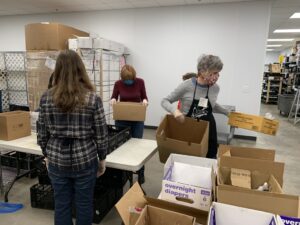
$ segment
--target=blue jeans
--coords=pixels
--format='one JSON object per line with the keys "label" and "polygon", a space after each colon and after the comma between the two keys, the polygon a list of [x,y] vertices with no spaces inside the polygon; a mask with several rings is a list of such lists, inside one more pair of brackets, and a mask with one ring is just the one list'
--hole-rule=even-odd
{"label": "blue jeans", "polygon": [[132,137],[135,138],[142,138],[143,136],[144,126],[144,122],[140,121],[130,121],[116,120],[115,123],[116,126],[121,127],[130,127],[130,132]]}
{"label": "blue jeans", "polygon": [[93,202],[94,188],[96,180],[96,176],[98,167],[97,161],[93,165],[86,169],[79,171],[75,172],[71,171],[63,171],[53,166],[49,165],[48,172],[54,190],[55,210],[55,225],[73,225],[72,218],[72,202],[73,198],[75,199],[76,213],[76,225],[91,225],[93,218]]}

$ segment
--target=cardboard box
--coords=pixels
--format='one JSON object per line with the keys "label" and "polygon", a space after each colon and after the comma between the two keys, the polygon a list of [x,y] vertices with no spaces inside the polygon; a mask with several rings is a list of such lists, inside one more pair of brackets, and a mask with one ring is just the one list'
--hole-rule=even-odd
{"label": "cardboard box", "polygon": [[281,72],[281,68],[280,64],[269,64],[269,71],[273,73],[280,73]]}
{"label": "cardboard box", "polygon": [[[196,218],[196,222],[202,224],[207,224],[208,212],[204,211],[190,207],[182,205],[180,205],[170,202],[145,196],[143,191],[137,182],[136,182],[120,200],[116,205],[116,208],[122,219],[125,225],[134,225],[136,220],[131,220],[131,214],[129,209],[132,207],[136,207],[145,208],[148,204],[148,206],[152,206],[164,209],[194,217]],[[177,224],[170,217],[169,219],[173,221],[173,224]]]}
{"label": "cardboard box", "polygon": [[208,225],[263,225],[276,225],[276,216],[273,214],[245,208],[238,207],[230,205],[214,202],[210,210],[209,216],[209,220],[207,224]]}
{"label": "cardboard box", "polygon": [[204,158],[189,156],[175,154],[171,154],[166,163],[164,167],[164,177],[162,183],[162,190],[159,198],[192,207],[194,207],[205,211],[209,211],[213,197],[213,193],[215,181],[215,170],[217,166],[216,160]]}
{"label": "cardboard box", "polygon": [[6,140],[8,141],[12,140],[31,135],[31,129],[30,116],[29,112],[21,111],[14,111],[10,112],[0,113],[0,140]]}
{"label": "cardboard box", "polygon": [[68,49],[68,39],[73,38],[77,36],[84,37],[88,37],[90,34],[72,27],[57,23],[35,23],[33,24],[29,24],[25,26],[26,51],[27,50],[61,50]]}
{"label": "cardboard box", "polygon": [[283,193],[282,189],[280,185],[272,174],[265,173],[257,171],[251,171],[250,174],[251,179],[250,180],[250,187],[248,188],[244,188],[240,186],[234,185],[232,182],[232,171],[236,169],[233,168],[219,167],[218,172],[217,179],[217,183],[218,187],[221,186],[227,186],[231,187],[232,191],[238,191],[243,189],[250,190],[254,193],[251,194],[255,197],[255,194],[260,191],[257,190],[259,186],[263,185],[266,181],[267,182],[269,186],[269,191],[267,192],[263,192],[267,194],[268,193]]}
{"label": "cardboard box", "polygon": [[186,117],[184,123],[179,122],[171,115],[166,115],[162,122],[160,124],[156,132],[156,138],[159,152],[160,162],[165,163],[171,153],[196,156],[202,157],[206,157],[208,149],[209,122],[205,121],[197,121],[191,118]]}
{"label": "cardboard box", "polygon": [[277,129],[278,131],[279,121],[277,120],[273,120],[267,119],[261,116],[259,116],[247,114],[236,112],[231,112],[229,116],[228,124],[232,126],[245,129],[263,133],[271,135],[276,135]]}
{"label": "cardboard box", "polygon": [[131,102],[118,102],[115,104],[113,104],[113,119],[116,120],[135,121],[145,121],[146,117],[146,112],[147,106],[145,106],[141,103]]}
{"label": "cardboard box", "polygon": [[[194,181],[198,181],[197,184],[192,184],[189,182],[185,182],[180,179],[175,179],[174,175],[176,168],[180,166],[175,162],[164,175],[162,186],[161,199],[166,200],[193,207],[198,208],[205,211],[209,210],[212,200],[212,184],[214,180],[214,176],[212,168],[199,167],[194,166],[190,166],[190,171],[187,164],[181,164],[186,165],[188,169],[182,171],[182,174],[186,179],[188,175],[190,178],[194,178]],[[198,178],[197,175],[201,175]],[[195,177],[192,176],[195,175]]]}
{"label": "cardboard box", "polygon": [[237,206],[242,207],[259,210],[276,214],[289,216],[296,217],[300,217],[300,201],[299,196],[295,196],[291,195],[276,193],[265,192],[249,190],[244,188],[232,188],[232,186],[222,185],[217,186],[217,196],[218,202],[224,203]]}
{"label": "cardboard box", "polygon": [[247,158],[236,157],[224,156],[224,155],[218,159],[218,162],[220,167],[224,167],[242,169],[253,171],[259,171],[265,173],[265,174],[274,175],[274,176],[282,188],[283,183],[284,165],[284,163],[279,162],[275,162],[267,160],[263,160]]}
{"label": "cardboard box", "polygon": [[179,213],[164,209],[148,205],[143,209],[143,210],[135,225],[157,225],[161,224],[166,225],[175,225],[173,224],[180,225],[195,225],[195,218],[191,216],[186,215]]}

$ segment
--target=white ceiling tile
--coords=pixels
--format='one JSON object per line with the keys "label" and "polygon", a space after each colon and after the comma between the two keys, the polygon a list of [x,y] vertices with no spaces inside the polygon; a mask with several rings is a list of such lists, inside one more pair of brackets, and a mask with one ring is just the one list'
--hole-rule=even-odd
{"label": "white ceiling tile", "polygon": [[152,0],[154,1],[146,0],[129,0],[127,1],[131,2],[132,6],[135,7],[158,7],[159,5],[156,1]]}
{"label": "white ceiling tile", "polygon": [[161,6],[165,6],[180,5],[184,5],[186,4],[185,0],[156,0],[157,3]]}

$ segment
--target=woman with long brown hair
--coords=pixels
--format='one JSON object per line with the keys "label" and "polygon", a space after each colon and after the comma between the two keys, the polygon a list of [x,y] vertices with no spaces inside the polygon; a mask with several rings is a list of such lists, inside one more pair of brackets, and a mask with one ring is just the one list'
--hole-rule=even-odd
{"label": "woman with long brown hair", "polygon": [[57,59],[55,69],[53,75],[52,87],[43,94],[40,101],[40,105],[38,137],[38,143],[41,148],[47,164],[49,176],[54,190],[55,206],[55,225],[72,225],[72,200],[75,198],[77,225],[85,225],[92,224],[93,210],[93,195],[96,177],[102,175],[105,171],[105,161],[107,149],[107,127],[101,98],[95,94],[94,88],[90,81],[85,69],[83,62],[77,53],[71,50],[65,50],[60,53]]}

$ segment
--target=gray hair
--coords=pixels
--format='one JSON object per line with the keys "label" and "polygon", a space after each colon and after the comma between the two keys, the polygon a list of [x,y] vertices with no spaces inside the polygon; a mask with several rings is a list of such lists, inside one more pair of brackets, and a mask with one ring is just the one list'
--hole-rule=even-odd
{"label": "gray hair", "polygon": [[197,68],[198,72],[212,71],[213,70],[221,71],[223,67],[223,63],[219,57],[218,56],[202,54],[198,59],[198,61]]}

